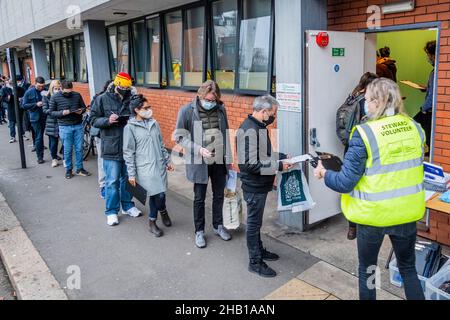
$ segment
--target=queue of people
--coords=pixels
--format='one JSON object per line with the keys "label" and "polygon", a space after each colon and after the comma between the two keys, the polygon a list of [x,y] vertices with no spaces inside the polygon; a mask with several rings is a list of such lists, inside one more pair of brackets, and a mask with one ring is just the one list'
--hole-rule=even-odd
{"label": "queue of people", "polygon": [[[341,172],[327,171],[320,162],[314,172],[317,179],[323,179],[328,187],[342,195],[342,210],[350,225],[349,239],[357,239],[359,263],[359,290],[361,299],[376,299],[376,291],[367,280],[377,271],[370,267],[377,265],[377,258],[384,236],[388,234],[392,242],[408,299],[424,299],[415,267],[416,222],[424,216],[425,202],[423,183],[423,162],[426,140],[425,133],[419,124],[406,115],[399,87],[394,81],[368,73],[364,75],[346,102],[357,115],[347,131],[338,130],[338,135],[343,134],[346,150]],[[118,226],[120,214],[134,218],[142,217],[142,212],[137,208],[127,185],[140,186],[146,190],[149,201],[149,230],[157,239],[165,234],[156,221],[160,218],[165,228],[173,225],[166,206],[167,196],[168,174],[175,169],[164,143],[160,127],[153,115],[152,107],[144,96],[136,93],[131,78],[127,73],[120,73],[93,99],[90,114],[90,124],[99,131],[97,136],[102,165],[98,175],[104,175],[104,193],[100,184],[101,195],[105,198],[105,215],[108,226]],[[205,201],[208,184],[212,185],[212,231],[225,242],[233,239],[223,225],[224,191],[229,171],[233,163],[226,107],[222,100],[219,85],[210,80],[201,85],[193,102],[180,108],[173,138],[183,148],[187,179],[193,184],[193,227],[196,245],[200,250],[206,247]],[[276,119],[279,103],[270,95],[255,98],[252,112],[241,125],[236,136],[238,161],[244,196],[247,207],[246,239],[249,259],[248,270],[262,277],[276,277],[276,272],[265,262],[281,259],[277,254],[269,251],[262,242],[261,230],[268,192],[272,192],[276,173],[290,171],[294,166],[285,161],[289,156],[273,151],[269,132]],[[43,132],[52,137],[51,152],[53,160],[58,160],[56,153],[58,136],[63,140],[66,178],[72,178],[72,149],[75,148],[76,173],[85,176],[90,175],[83,167],[80,145],[82,133],[81,119],[86,107],[80,95],[74,91],[71,82],[52,81],[48,92],[43,96],[44,80],[37,77],[36,84],[25,93],[23,104],[30,117],[34,129],[38,161],[43,160]],[[346,121],[343,128],[349,127]]]}

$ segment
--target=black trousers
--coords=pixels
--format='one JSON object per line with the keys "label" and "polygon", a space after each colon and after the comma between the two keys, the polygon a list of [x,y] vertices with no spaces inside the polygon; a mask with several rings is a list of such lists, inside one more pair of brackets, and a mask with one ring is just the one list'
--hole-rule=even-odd
{"label": "black trousers", "polygon": [[[431,142],[432,122],[433,114],[434,113],[430,112],[425,113],[419,112],[414,118],[414,120],[420,124],[424,130],[425,132],[426,138],[426,142],[429,148],[431,148]],[[426,155],[430,155],[428,151]]]}
{"label": "black trousers", "polygon": [[[223,225],[223,214],[224,190],[226,185],[227,171],[225,165],[214,164],[208,166],[208,175],[211,181],[213,196],[212,210],[213,220],[213,227],[217,229],[219,225]],[[208,184],[194,184],[194,216],[195,232],[204,231],[205,229],[205,202]]]}
{"label": "black trousers", "polygon": [[425,298],[417,273],[415,261],[416,259],[415,252],[415,248],[417,229],[415,222],[386,228],[358,225],[357,234],[357,240],[359,264],[359,294],[361,300],[376,300],[376,290],[372,278],[374,277],[378,259],[379,252],[383,242],[385,235],[389,236],[392,243],[400,273],[404,282],[404,288],[407,300],[424,300]]}
{"label": "black trousers", "polygon": [[251,263],[256,263],[262,261],[262,252],[263,246],[260,233],[260,228],[261,230],[263,220],[263,216],[267,198],[268,193],[252,193],[244,192],[244,199],[247,204],[247,229],[246,233],[247,241],[247,245],[249,254],[249,258]]}

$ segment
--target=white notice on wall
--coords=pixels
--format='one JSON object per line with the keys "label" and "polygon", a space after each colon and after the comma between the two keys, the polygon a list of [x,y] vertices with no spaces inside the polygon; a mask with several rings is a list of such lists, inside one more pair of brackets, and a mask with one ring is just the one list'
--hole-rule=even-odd
{"label": "white notice on wall", "polygon": [[280,104],[280,110],[284,111],[297,112],[301,112],[301,84],[295,84],[277,83],[276,87],[277,89],[277,99]]}

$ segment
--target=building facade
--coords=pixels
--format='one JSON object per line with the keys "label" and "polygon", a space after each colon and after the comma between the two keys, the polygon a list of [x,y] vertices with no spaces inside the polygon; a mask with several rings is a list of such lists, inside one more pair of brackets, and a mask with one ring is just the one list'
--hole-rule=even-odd
{"label": "building facade", "polygon": [[[231,127],[236,130],[250,112],[255,95],[277,94],[277,84],[297,84],[301,89],[305,87],[308,76],[305,72],[305,31],[312,30],[359,32],[369,33],[422,28],[435,28],[438,33],[438,60],[436,76],[435,113],[432,160],[450,172],[450,0],[415,0],[412,10],[398,13],[380,14],[377,29],[371,29],[369,23],[377,7],[399,1],[379,0],[207,0],[197,1],[175,0],[93,0],[63,1],[0,0],[0,52],[9,47],[19,48],[18,72],[32,81],[38,74],[48,79],[66,79],[74,81],[75,90],[82,94],[87,105],[96,92],[100,91],[106,81],[121,71],[131,73],[139,92],[144,94],[154,108],[155,118],[160,122],[166,146],[173,148],[172,134],[179,109],[194,99],[196,89],[206,79],[215,79],[223,90],[223,100],[227,108]],[[306,151],[305,95],[306,89],[300,101],[301,108],[297,112],[287,109],[280,110],[278,117],[280,151],[299,155]],[[432,213],[430,238],[450,242],[449,218]],[[286,224],[298,226],[293,216],[286,216]],[[3,74],[10,73],[3,55]],[[445,233],[437,229],[438,223],[443,226],[440,230],[449,230]]]}

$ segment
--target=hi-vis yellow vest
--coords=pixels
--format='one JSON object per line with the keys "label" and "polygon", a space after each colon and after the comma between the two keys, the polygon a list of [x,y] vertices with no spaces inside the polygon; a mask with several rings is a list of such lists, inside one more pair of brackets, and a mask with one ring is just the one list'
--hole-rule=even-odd
{"label": "hi-vis yellow vest", "polygon": [[425,194],[423,182],[424,176],[423,160],[425,140],[425,135],[420,125],[404,115],[397,115],[366,123],[358,126],[353,130],[358,130],[365,144],[368,155],[365,174],[351,193],[342,196],[341,204],[343,212],[347,219],[358,224],[380,227],[388,227],[417,221],[423,218],[425,211]]}

